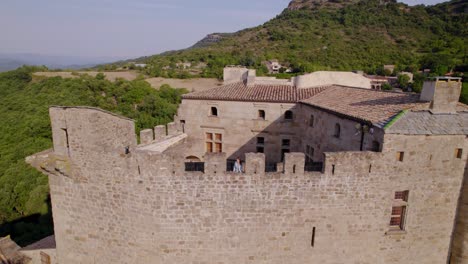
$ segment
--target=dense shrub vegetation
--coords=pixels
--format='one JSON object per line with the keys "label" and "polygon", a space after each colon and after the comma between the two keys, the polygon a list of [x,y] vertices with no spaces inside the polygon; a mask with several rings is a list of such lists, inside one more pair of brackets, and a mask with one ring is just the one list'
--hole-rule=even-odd
{"label": "dense shrub vegetation", "polygon": [[53,232],[48,201],[48,188],[47,177],[26,164],[24,160],[26,156],[52,147],[51,140],[50,122],[48,114],[48,107],[52,105],[60,105],[73,106],[82,105],[98,107],[132,118],[136,121],[137,132],[143,128],[149,128],[159,124],[164,124],[171,121],[177,109],[183,90],[174,89],[166,85],[158,91],[150,87],[148,83],[141,79],[130,81],[119,80],[115,82],[106,81],[103,75],[99,74],[95,78],[87,76],[74,79],[50,78],[32,78],[32,73],[39,68],[24,67],[10,72],[0,73],[0,201],[0,236],[10,234],[19,244],[23,245],[47,235]]}

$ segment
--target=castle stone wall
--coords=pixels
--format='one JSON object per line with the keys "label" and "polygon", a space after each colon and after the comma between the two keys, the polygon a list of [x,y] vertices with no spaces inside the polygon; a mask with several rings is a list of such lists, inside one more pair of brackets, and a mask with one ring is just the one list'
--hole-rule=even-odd
{"label": "castle stone wall", "polygon": [[[187,148],[185,152],[186,156],[195,156],[202,159],[206,151],[205,143],[207,142],[205,133],[217,133],[222,134],[223,153],[224,151],[229,159],[244,158],[245,153],[256,152],[257,142],[257,137],[262,137],[265,139],[264,150],[267,154],[266,158],[268,162],[281,162],[281,157],[282,139],[290,139],[290,152],[300,151],[298,133],[300,125],[299,113],[296,104],[266,103],[256,103],[240,102],[218,101],[184,100],[179,108],[178,119],[185,121],[185,131],[190,137],[191,143]],[[293,111],[294,117],[293,121],[284,119],[284,113],[288,110]],[[265,120],[258,118],[258,110],[264,110],[266,115]],[[216,107],[218,112],[218,116],[210,116],[210,111],[211,107]]]}
{"label": "castle stone wall", "polygon": [[453,239],[451,257],[451,264],[459,264],[468,263],[468,168],[465,168],[464,184],[463,187],[459,203],[458,213],[456,223],[456,227]]}
{"label": "castle stone wall", "polygon": [[[301,104],[299,113],[300,113],[299,121],[302,127],[301,131],[302,135],[300,136],[301,142],[301,147],[300,151],[306,153],[307,146],[314,148],[314,152],[311,158],[315,161],[323,161],[323,153],[327,152],[346,151],[359,151],[361,147],[362,140],[363,150],[369,151],[373,150],[373,141],[378,142],[381,147],[384,134],[383,130],[377,127],[371,127],[364,134],[364,138],[362,138],[362,130],[357,129],[357,125],[364,126],[360,122],[338,117],[338,116],[328,113],[307,105]],[[340,138],[334,136],[336,123],[340,125]],[[313,126],[311,126],[311,116],[314,117]]]}
{"label": "castle stone wall", "polygon": [[[384,263],[445,263],[447,260],[458,198],[466,162],[466,152],[461,159],[454,157],[454,148],[467,146],[466,137],[387,135],[382,153],[366,152],[345,152],[325,153],[324,173],[311,173],[294,170],[303,166],[304,154],[286,154],[284,173],[258,173],[234,174],[220,170],[214,165],[222,163],[226,154],[211,155],[206,159],[207,172],[183,172],[183,161],[167,154],[144,151],[134,147],[129,155],[120,155],[115,142],[122,140],[116,131],[114,141],[104,140],[92,149],[86,141],[86,137],[110,136],[106,130],[93,127],[107,121],[126,127],[126,121],[110,116],[104,118],[98,113],[94,115],[86,112],[67,116],[78,128],[73,134],[84,142],[73,141],[72,149],[80,154],[67,157],[73,171],[88,181],[79,181],[50,170],[50,184],[59,263]],[[404,232],[389,232],[389,223],[395,191],[409,190],[408,211]],[[262,166],[262,154],[249,155],[245,164]],[[396,160],[396,151],[406,153],[404,161]]]}

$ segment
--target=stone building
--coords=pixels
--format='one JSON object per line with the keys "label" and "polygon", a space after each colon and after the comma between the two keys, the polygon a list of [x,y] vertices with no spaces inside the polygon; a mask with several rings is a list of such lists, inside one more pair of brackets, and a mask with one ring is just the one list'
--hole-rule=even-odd
{"label": "stone building", "polygon": [[[98,109],[86,107],[50,107],[54,148],[27,158],[27,162],[49,175],[56,244],[55,261],[62,263],[445,263],[465,263],[468,257],[466,231],[466,205],[459,202],[467,158],[468,106],[457,103],[462,81],[452,78],[439,78],[426,83],[422,95],[392,93],[332,84],[316,86],[312,83],[257,78],[251,70],[228,70],[226,85],[208,91],[185,95],[174,123],[142,131],[138,145],[133,121]],[[245,174],[228,171],[228,159],[243,158]],[[190,166],[194,160],[200,167]],[[459,217],[455,226],[458,205]]]}

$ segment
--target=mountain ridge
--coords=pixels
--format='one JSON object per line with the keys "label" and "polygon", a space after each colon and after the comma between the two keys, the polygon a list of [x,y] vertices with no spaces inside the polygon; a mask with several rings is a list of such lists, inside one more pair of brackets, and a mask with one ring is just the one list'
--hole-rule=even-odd
{"label": "mountain ridge", "polygon": [[262,63],[267,60],[277,59],[284,64],[292,67],[297,73],[321,70],[364,70],[370,73],[377,71],[383,64],[395,64],[402,69],[414,72],[422,68],[429,68],[436,72],[445,73],[457,67],[467,64],[466,47],[468,33],[467,2],[462,0],[455,0],[432,6],[411,6],[391,0],[346,1],[334,0],[292,0],[285,10],[274,18],[259,26],[228,34],[218,33],[211,34],[188,49],[167,52],[162,54],[145,57],[140,60],[152,66],[143,72],[151,76],[172,77],[191,77],[186,71],[173,67],[178,62],[202,62],[208,66],[196,77],[221,77],[223,66],[237,64],[256,68],[261,75],[267,72]]}

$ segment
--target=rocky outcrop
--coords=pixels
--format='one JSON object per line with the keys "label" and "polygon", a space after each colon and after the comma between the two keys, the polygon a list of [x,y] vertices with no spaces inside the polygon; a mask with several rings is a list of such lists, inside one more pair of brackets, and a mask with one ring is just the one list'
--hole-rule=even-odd
{"label": "rocky outcrop", "polygon": [[[288,10],[313,9],[311,10],[314,10],[324,8],[329,8],[338,9],[348,5],[356,3],[361,1],[363,0],[292,0],[288,6]],[[397,2],[394,0],[380,0],[381,4],[383,4],[391,2]]]}

